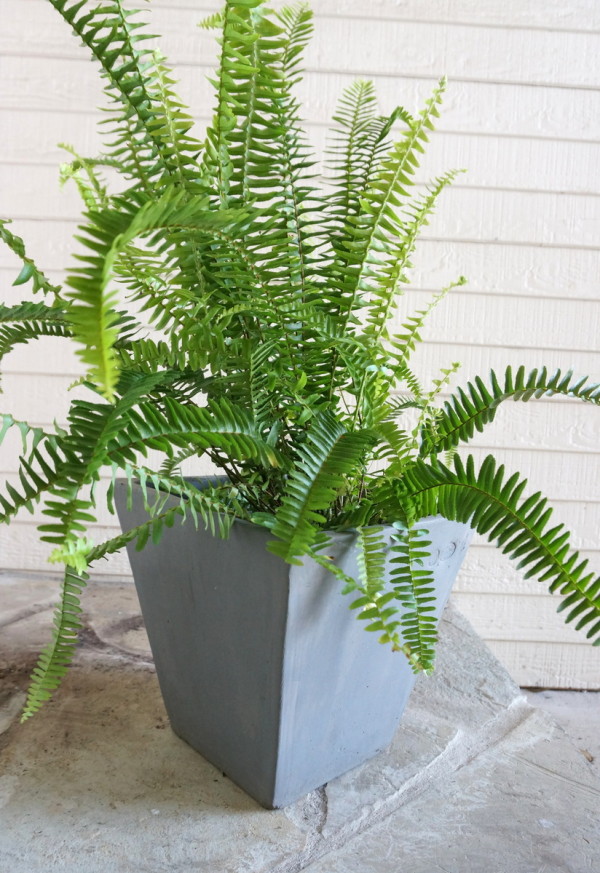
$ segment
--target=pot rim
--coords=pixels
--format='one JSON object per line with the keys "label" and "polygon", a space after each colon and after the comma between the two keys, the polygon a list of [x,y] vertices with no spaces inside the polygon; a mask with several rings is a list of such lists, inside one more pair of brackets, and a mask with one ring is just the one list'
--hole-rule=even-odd
{"label": "pot rim", "polygon": [[[444,523],[459,526],[463,529],[473,531],[468,522],[464,522],[448,519],[440,514],[426,516],[418,520],[426,530],[433,526],[437,526]],[[351,538],[356,538],[358,531],[356,527],[339,530],[322,530],[334,541],[341,541]],[[185,481],[195,483],[204,481],[208,484],[224,483],[228,480],[226,476],[216,475],[195,476],[187,475],[182,477]],[[242,518],[234,517],[233,522],[237,525],[241,525],[249,529],[263,532],[267,535],[272,535],[270,529],[266,527]],[[392,523],[380,525],[368,525],[364,527],[366,531],[380,526],[385,532],[395,529]],[[126,484],[129,480],[125,477],[118,477],[114,482]],[[147,481],[146,485],[156,490],[152,482]],[[139,486],[139,480],[134,478],[134,483]],[[420,529],[415,525],[412,530]]]}

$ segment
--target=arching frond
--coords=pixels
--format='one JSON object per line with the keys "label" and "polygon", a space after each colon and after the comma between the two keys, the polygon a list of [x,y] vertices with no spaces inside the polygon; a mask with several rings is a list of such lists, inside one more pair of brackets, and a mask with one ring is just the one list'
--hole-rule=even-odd
{"label": "arching frond", "polygon": [[588,562],[569,546],[569,534],[563,524],[549,527],[551,511],[539,492],[521,500],[526,483],[517,473],[506,479],[504,467],[498,466],[493,456],[488,456],[478,471],[471,455],[465,463],[456,455],[453,471],[438,463],[432,465],[419,461],[406,470],[398,494],[414,518],[439,513],[449,519],[467,523],[499,547],[502,552],[517,561],[526,578],[535,577],[548,584],[549,591],[561,593],[564,598],[559,608],[566,611],[566,622],[575,622],[578,629],[586,629],[587,636],[600,645],[600,578],[586,570]]}
{"label": "arching frond", "polygon": [[487,424],[493,420],[500,404],[506,400],[525,401],[558,395],[579,399],[600,406],[600,385],[590,382],[588,377],[575,377],[572,371],[555,370],[552,374],[544,367],[527,372],[522,366],[516,372],[509,366],[500,380],[492,370],[488,385],[479,377],[468,383],[465,389],[460,388],[445,404],[435,422],[435,426],[426,426],[422,434],[421,455],[426,456],[442,451],[447,451],[471,439],[476,431],[481,432]]}

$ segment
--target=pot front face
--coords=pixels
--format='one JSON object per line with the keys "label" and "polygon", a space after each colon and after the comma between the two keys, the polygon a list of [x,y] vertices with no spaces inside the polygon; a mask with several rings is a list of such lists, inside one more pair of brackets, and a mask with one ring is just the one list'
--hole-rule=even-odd
{"label": "pot front face", "polygon": [[[220,540],[190,524],[166,529],[158,547],[150,544],[140,553],[130,544],[129,555],[165,703],[174,731],[266,807],[281,807],[373,756],[391,742],[416,677],[403,656],[378,643],[349,608],[350,598],[340,596],[340,582],[313,562],[292,568],[265,549],[271,533],[246,523],[234,524],[229,540]],[[471,537],[469,527],[437,518],[422,522],[429,532],[439,619]],[[124,531],[146,520],[141,491],[135,494],[131,512],[125,508],[125,483],[118,483],[115,498]],[[335,535],[336,558],[346,573],[358,573],[352,534]]]}

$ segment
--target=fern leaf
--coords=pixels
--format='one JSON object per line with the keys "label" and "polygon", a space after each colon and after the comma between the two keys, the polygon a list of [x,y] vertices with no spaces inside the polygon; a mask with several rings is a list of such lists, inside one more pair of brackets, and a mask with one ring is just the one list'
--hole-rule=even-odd
{"label": "fern leaf", "polygon": [[492,370],[488,385],[479,377],[458,390],[444,405],[433,425],[426,426],[422,434],[421,455],[429,455],[442,451],[450,451],[460,444],[469,441],[476,431],[481,432],[487,424],[494,419],[498,406],[504,401],[510,399],[524,402],[545,396],[550,397],[558,395],[579,399],[600,406],[600,385],[589,382],[587,378],[575,377],[571,371],[556,370],[552,375],[545,367],[527,372],[521,366],[515,374],[509,366],[500,380]]}
{"label": "fern leaf", "polygon": [[[394,592],[394,599],[402,605],[399,623],[400,634],[404,644],[408,646],[411,655],[409,659],[415,672],[420,671],[430,672],[433,668],[435,644],[437,640],[437,622],[434,605],[436,601],[433,574],[426,564],[430,556],[429,548],[431,544],[427,539],[427,531],[416,528],[409,528],[394,539],[391,549],[391,582]],[[382,641],[387,642],[391,636],[388,632]],[[395,630],[395,623],[392,627],[392,635]]]}
{"label": "fern leaf", "polygon": [[360,527],[357,532],[357,557],[359,572],[360,588],[366,596],[372,597],[382,591],[385,585],[385,577],[387,544],[383,534],[383,528],[379,526]]}
{"label": "fern leaf", "polygon": [[442,80],[423,110],[404,135],[392,148],[388,155],[382,162],[370,186],[364,195],[362,209],[351,229],[351,235],[344,245],[347,253],[347,266],[343,268],[346,275],[346,284],[350,292],[346,296],[343,307],[343,313],[348,324],[357,309],[362,308],[364,297],[379,290],[382,273],[384,281],[391,271],[396,273],[398,281],[401,274],[400,267],[393,267],[398,261],[397,247],[393,246],[393,240],[397,236],[404,240],[405,232],[399,213],[399,208],[408,195],[406,188],[412,184],[411,176],[418,165],[418,153],[423,150],[423,143],[427,141],[427,131],[432,129],[432,119],[438,115],[438,107],[446,83]]}
{"label": "fern leaf", "polygon": [[291,563],[301,564],[300,557],[313,542],[318,528],[325,522],[324,512],[329,508],[344,486],[345,477],[356,470],[373,441],[373,435],[366,431],[350,433],[328,413],[317,415],[307,433],[306,442],[299,453],[299,460],[292,472],[280,507],[275,516],[276,522],[271,532],[280,539],[269,542],[269,549]]}
{"label": "fern leaf", "polygon": [[0,360],[13,349],[16,345],[25,343],[43,336],[70,337],[71,333],[67,321],[67,313],[61,308],[47,306],[41,303],[22,303],[12,307],[0,305]]}
{"label": "fern leaf", "polygon": [[87,577],[78,575],[72,569],[66,568],[62,587],[61,602],[55,613],[53,639],[41,654],[31,677],[31,681],[21,719],[22,723],[31,718],[52,695],[66,674],[74,655],[78,631],[82,628],[81,619],[80,594],[87,581]]}
{"label": "fern leaf", "polygon": [[587,562],[581,560],[578,553],[569,549],[569,536],[562,524],[549,528],[550,511],[546,501],[538,493],[520,502],[525,483],[517,474],[505,481],[503,467],[498,467],[492,455],[486,458],[478,472],[471,455],[464,464],[457,455],[454,460],[454,471],[438,463],[431,466],[419,460],[406,470],[401,487],[397,492],[399,500],[414,515],[423,516],[438,512],[447,518],[467,523],[497,545],[501,551],[517,561],[526,578],[534,576],[548,584],[550,591],[561,593],[564,597],[561,608],[567,611],[566,622],[577,620],[577,628],[587,627],[587,636],[600,645],[600,579],[585,571]]}
{"label": "fern leaf", "polygon": [[13,283],[14,286],[24,284],[31,279],[34,293],[41,292],[45,294],[51,294],[59,299],[61,292],[60,286],[53,285],[41,270],[37,267],[32,259],[27,255],[24,241],[19,237],[8,230],[9,221],[0,218],[0,238],[21,260],[23,264],[21,271]]}

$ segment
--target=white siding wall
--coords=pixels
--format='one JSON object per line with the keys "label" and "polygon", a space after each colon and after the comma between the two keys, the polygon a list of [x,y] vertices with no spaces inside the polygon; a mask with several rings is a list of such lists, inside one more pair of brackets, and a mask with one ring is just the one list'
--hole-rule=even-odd
{"label": "white siding wall", "polygon": [[[302,90],[310,133],[318,150],[322,148],[326,125],[340,90],[356,76],[375,78],[385,110],[402,101],[411,112],[418,108],[442,73],[450,78],[441,121],[420,179],[452,167],[467,167],[425,232],[416,261],[415,288],[407,297],[407,312],[427,300],[430,292],[463,273],[470,279],[432,317],[418,361],[429,375],[456,359],[463,361],[462,379],[511,363],[570,367],[600,379],[599,233],[600,229],[600,3],[591,0],[313,0],[317,32],[307,58],[307,74]],[[96,123],[101,95],[96,69],[46,0],[0,0],[0,214],[15,218],[14,230],[24,236],[42,267],[58,279],[69,260],[71,234],[79,211],[75,191],[57,188],[58,141],[72,143],[85,154],[98,148]],[[555,603],[536,582],[527,582],[492,548],[479,542],[472,548],[456,594],[459,604],[521,684],[566,687],[600,687],[599,652],[555,615]],[[491,449],[553,499],[557,517],[574,526],[576,545],[600,568],[600,479],[598,475],[599,411],[559,399],[528,406],[509,404],[475,444],[478,457]],[[44,425],[65,415],[64,389],[81,371],[75,357],[59,340],[14,352],[7,361],[2,409]],[[210,36],[193,25],[219,5],[211,0],[153,0],[153,31],[165,34],[161,44],[180,76],[182,93],[203,125],[211,104],[206,75],[216,53]],[[37,543],[33,517],[0,530],[0,568],[40,571],[47,551]],[[16,261],[0,250],[0,285],[6,301],[22,296],[10,287]],[[9,441],[1,451],[0,473],[14,476],[18,444]],[[128,573],[126,558],[105,565],[106,572]],[[111,517],[102,517],[103,530],[115,524]]]}

